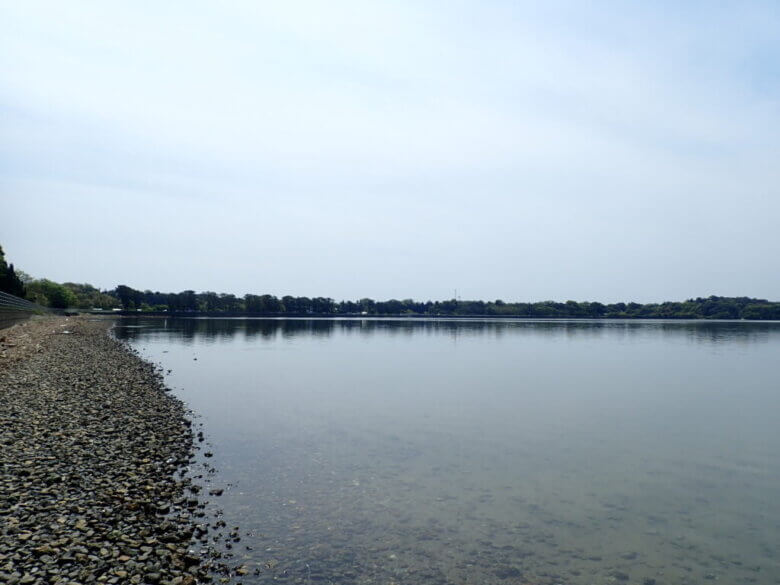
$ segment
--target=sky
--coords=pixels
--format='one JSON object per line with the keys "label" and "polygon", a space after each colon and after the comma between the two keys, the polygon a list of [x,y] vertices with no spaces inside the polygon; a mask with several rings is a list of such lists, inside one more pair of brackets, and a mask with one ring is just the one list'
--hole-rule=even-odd
{"label": "sky", "polygon": [[285,2],[8,2],[0,4],[0,241],[10,262],[33,276],[112,288],[121,283],[140,289],[371,298],[462,299],[658,301],[717,295],[780,299],[780,232],[780,4],[776,2],[524,2],[516,1]]}

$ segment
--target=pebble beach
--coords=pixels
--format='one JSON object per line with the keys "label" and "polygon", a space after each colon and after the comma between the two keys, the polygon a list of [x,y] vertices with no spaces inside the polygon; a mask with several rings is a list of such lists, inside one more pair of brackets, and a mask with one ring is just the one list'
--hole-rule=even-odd
{"label": "pebble beach", "polygon": [[197,495],[199,490],[184,473],[194,454],[192,425],[185,406],[167,392],[158,371],[108,334],[113,321],[82,318],[39,317],[0,331],[0,582],[10,585],[121,583],[164,585],[190,585],[211,580],[215,566],[204,543],[208,537],[208,523]]}

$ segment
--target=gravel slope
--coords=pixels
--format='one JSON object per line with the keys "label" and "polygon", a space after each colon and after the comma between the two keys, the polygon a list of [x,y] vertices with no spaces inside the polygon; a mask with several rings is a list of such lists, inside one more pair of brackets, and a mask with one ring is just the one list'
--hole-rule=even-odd
{"label": "gravel slope", "polygon": [[200,502],[192,495],[198,490],[180,473],[193,456],[193,434],[183,404],[166,393],[157,371],[107,334],[111,321],[93,321],[82,318],[46,318],[33,320],[0,332],[0,582],[11,585],[108,583],[190,584],[209,580],[208,560],[192,551],[190,546],[206,539]]}

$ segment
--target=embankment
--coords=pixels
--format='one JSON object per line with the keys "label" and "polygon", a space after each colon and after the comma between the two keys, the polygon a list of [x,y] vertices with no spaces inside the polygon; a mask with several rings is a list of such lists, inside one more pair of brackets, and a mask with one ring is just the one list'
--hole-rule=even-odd
{"label": "embankment", "polygon": [[111,321],[51,317],[36,318],[0,332],[0,581],[9,585],[80,584],[93,582],[174,585],[191,584],[209,579],[208,559],[191,551],[206,529],[198,516],[199,504],[192,494],[198,490],[181,472],[193,456],[193,434],[184,404],[167,394],[157,371],[107,334]]}

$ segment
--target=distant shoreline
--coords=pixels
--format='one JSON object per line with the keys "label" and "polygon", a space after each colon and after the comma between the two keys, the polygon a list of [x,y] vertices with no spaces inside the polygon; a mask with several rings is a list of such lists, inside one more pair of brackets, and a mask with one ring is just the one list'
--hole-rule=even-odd
{"label": "distant shoreline", "polygon": [[444,315],[398,314],[315,313],[262,313],[215,311],[139,311],[123,310],[121,311],[79,311],[95,315],[133,317],[146,317],[205,318],[256,318],[279,319],[405,319],[418,321],[429,320],[508,320],[541,321],[571,320],[582,321],[713,321],[778,322],[774,319],[748,319],[742,318],[732,319],[683,316],[679,317],[635,316],[615,317],[567,316],[488,315]]}

